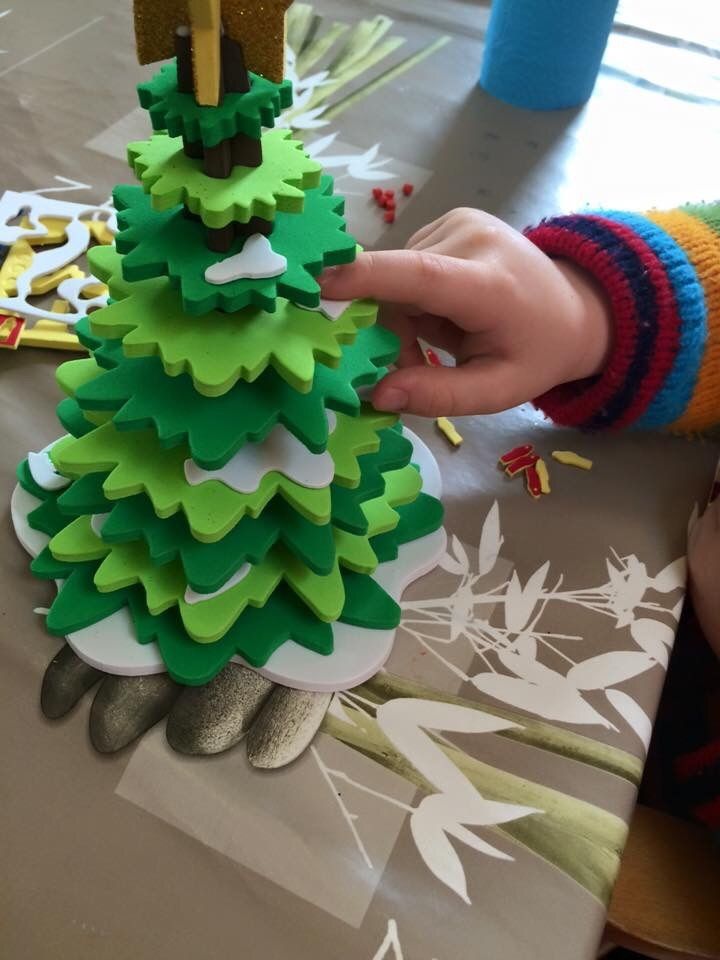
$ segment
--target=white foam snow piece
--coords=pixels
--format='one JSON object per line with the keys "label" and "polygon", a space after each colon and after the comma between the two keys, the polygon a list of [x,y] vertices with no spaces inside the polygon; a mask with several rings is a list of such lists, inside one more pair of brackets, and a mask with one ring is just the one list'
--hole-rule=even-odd
{"label": "white foam snow piece", "polygon": [[38,452],[29,452],[27,456],[28,464],[31,475],[36,484],[45,490],[52,491],[62,489],[70,484],[71,480],[63,476],[56,471],[49,454],[50,449],[59,441],[55,440]]}
{"label": "white foam snow piece", "polygon": [[298,304],[295,305],[314,312],[320,312],[328,319],[335,322],[352,304],[353,300],[333,300],[324,298],[320,298],[319,307],[309,307]]}
{"label": "white foam snow piece", "polygon": [[[258,672],[274,682],[299,689],[328,692],[351,688],[371,677],[383,666],[392,651],[396,630],[376,630],[339,623],[333,623],[334,650],[330,656],[322,656],[290,640],[281,645]],[[124,608],[109,617],[69,635],[67,641],[77,655],[91,665],[110,674],[123,675],[146,675],[162,673],[167,671],[156,643],[138,644],[129,610]],[[446,535],[443,528],[422,538],[400,546],[397,559],[379,565],[373,578],[397,601],[408,584],[433,569],[446,549]],[[30,529],[27,523],[27,513],[40,502],[17,486],[11,501],[11,515],[19,541],[31,555],[36,555],[48,541],[48,537]],[[422,440],[405,427],[404,432],[414,445],[413,461],[419,465],[423,479],[423,491],[435,497],[441,496],[441,477],[435,457]],[[240,657],[233,657],[234,662],[245,663]]]}
{"label": "white foam snow piece", "polygon": [[243,580],[247,576],[251,569],[251,565],[246,562],[239,569],[235,574],[231,577],[216,591],[209,593],[200,593],[187,586],[184,597],[185,602],[191,605],[216,597],[226,592]]}
{"label": "white foam snow piece", "polygon": [[[208,480],[217,479],[239,493],[251,493],[257,489],[263,477],[270,472],[278,472],[302,486],[310,488],[323,488],[332,483],[335,467],[329,451],[315,455],[282,424],[277,424],[261,443],[249,443],[242,447],[228,463],[218,470],[204,470],[191,459],[186,460],[184,464],[185,478],[190,485],[198,485]],[[331,433],[337,422],[334,413],[328,410],[328,424]]]}
{"label": "white foam snow piece", "polygon": [[287,259],[274,251],[268,238],[261,234],[254,234],[245,241],[242,251],[206,268],[204,276],[208,283],[220,285],[242,279],[261,279],[277,277],[287,270]]}

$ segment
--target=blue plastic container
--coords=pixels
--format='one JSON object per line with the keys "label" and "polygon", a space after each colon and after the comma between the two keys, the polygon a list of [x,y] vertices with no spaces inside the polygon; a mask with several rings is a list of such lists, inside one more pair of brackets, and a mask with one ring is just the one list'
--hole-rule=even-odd
{"label": "blue plastic container", "polygon": [[587,101],[592,92],[612,25],[618,0],[493,0],[479,83],[487,92],[513,105],[533,110],[548,110],[574,107]]}

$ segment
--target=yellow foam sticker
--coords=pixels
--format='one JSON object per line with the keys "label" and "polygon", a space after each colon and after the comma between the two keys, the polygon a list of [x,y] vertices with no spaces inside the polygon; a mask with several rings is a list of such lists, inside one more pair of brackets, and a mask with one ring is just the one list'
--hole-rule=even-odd
{"label": "yellow foam sticker", "polygon": [[581,456],[573,451],[565,450],[557,450],[552,452],[552,457],[557,461],[565,465],[575,466],[580,469],[587,470],[592,469],[593,463],[591,460]]}

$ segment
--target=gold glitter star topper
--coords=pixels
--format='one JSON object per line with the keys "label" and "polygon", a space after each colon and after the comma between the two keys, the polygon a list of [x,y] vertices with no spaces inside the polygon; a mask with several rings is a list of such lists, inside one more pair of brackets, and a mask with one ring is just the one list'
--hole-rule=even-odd
{"label": "gold glitter star topper", "polygon": [[134,0],[134,16],[137,54],[140,63],[145,64],[172,57],[176,51],[176,36],[190,33],[192,39],[194,86],[197,102],[204,105],[216,105],[220,99],[220,40],[222,33],[241,45],[246,68],[277,83],[284,78],[285,15],[292,0]]}

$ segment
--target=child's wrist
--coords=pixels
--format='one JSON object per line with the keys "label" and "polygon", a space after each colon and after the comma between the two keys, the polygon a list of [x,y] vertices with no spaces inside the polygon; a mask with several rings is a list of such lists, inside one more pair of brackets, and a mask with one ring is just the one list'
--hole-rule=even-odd
{"label": "child's wrist", "polygon": [[569,260],[557,259],[555,264],[567,283],[571,294],[568,327],[574,346],[566,381],[580,380],[601,374],[606,366],[611,352],[613,325],[611,305],[605,291],[590,273]]}

